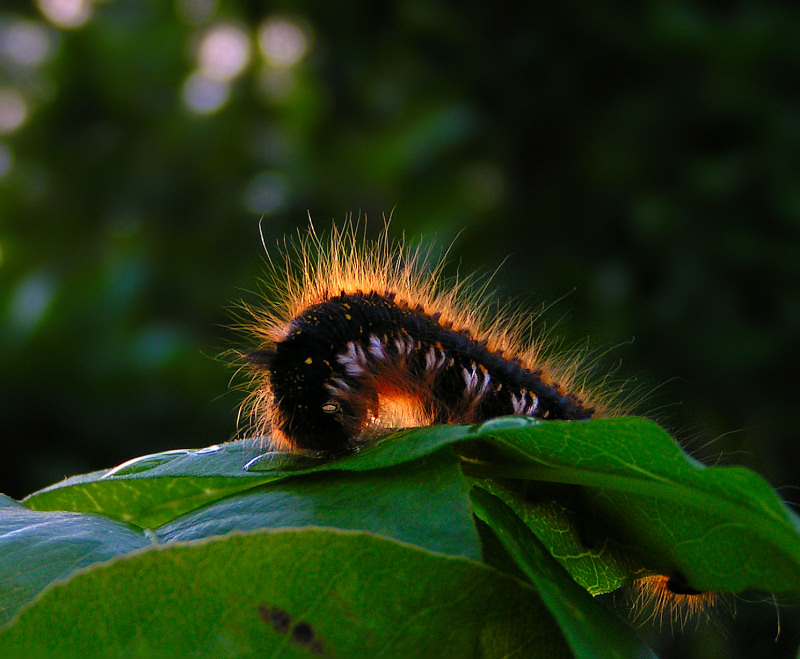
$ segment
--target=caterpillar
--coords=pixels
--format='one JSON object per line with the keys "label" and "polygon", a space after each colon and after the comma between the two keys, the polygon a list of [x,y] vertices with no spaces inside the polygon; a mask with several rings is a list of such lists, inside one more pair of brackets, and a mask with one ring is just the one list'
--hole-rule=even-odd
{"label": "caterpillar", "polygon": [[[443,273],[446,259],[433,257],[432,251],[390,239],[388,223],[373,242],[360,235],[356,224],[332,228],[329,238],[320,237],[313,228],[293,242],[286,243],[277,262],[269,256],[264,305],[257,308],[245,306],[243,329],[255,338],[258,347],[241,355],[255,383],[239,414],[249,419],[248,428],[257,435],[269,436],[273,449],[340,455],[387,429],[448,423],[477,423],[497,416],[517,414],[545,420],[577,420],[623,414],[622,404],[587,387],[579,362],[560,360],[548,355],[541,337],[535,339],[522,312],[498,312],[469,278],[446,282]],[[713,597],[693,590],[678,576],[657,576],[638,579],[641,601],[655,602],[661,610],[673,611],[673,605],[692,611],[703,608]]]}
{"label": "caterpillar", "polygon": [[256,380],[255,390],[242,407],[256,433],[271,434],[274,445],[284,449],[343,453],[365,434],[382,429],[447,423],[472,423],[503,415],[520,414],[542,419],[584,419],[608,413],[608,406],[576,384],[577,368],[543,358],[541,342],[527,339],[519,316],[491,318],[490,309],[463,279],[446,286],[442,276],[444,260],[431,264],[431,254],[390,239],[387,226],[373,244],[360,239],[355,225],[334,230],[326,242],[312,230],[284,254],[283,268],[270,267],[278,288],[265,309],[248,309],[250,328],[261,345],[243,356]]}

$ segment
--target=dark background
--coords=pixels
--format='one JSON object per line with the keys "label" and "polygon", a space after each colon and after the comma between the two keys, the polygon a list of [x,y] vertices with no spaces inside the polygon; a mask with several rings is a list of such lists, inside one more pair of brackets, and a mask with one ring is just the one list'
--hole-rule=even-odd
{"label": "dark background", "polygon": [[[445,246],[460,233],[451,253],[461,272],[491,272],[508,257],[493,281],[501,299],[515,298],[535,309],[551,301],[544,320],[570,346],[586,340],[602,353],[601,366],[648,394],[639,410],[654,415],[702,458],[755,467],[791,502],[800,502],[800,454],[795,431],[800,354],[800,12],[793,3],[694,3],[657,0],[629,9],[596,3],[348,2],[217,3],[211,0],[85,2],[4,2],[0,22],[0,490],[17,498],[70,474],[103,468],[144,453],[216,443],[233,437],[239,393],[228,390],[232,371],[216,356],[241,341],[230,328],[232,304],[253,297],[264,261],[258,222],[268,245],[306,225],[309,212],[319,227],[359,214],[377,226],[383,213],[393,213],[393,231]],[[776,646],[777,609],[740,598],[734,630],[721,634],[713,623],[685,633],[662,630],[682,656],[791,656],[798,640],[797,604],[781,610],[782,634]]]}

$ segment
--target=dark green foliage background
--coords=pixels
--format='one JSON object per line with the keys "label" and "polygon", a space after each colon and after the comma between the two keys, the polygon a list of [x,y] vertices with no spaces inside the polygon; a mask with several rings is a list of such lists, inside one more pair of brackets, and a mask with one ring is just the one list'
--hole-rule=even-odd
{"label": "dark green foliage background", "polygon": [[[78,30],[49,29],[55,50],[42,66],[25,71],[0,58],[0,86],[20,88],[32,107],[28,123],[0,140],[14,157],[0,187],[0,490],[16,498],[70,474],[106,467],[146,452],[215,443],[233,436],[238,395],[227,391],[231,371],[214,357],[236,341],[226,306],[251,295],[262,267],[259,222],[267,245],[305,225],[308,211],[321,227],[359,212],[374,221],[394,210],[394,229],[447,244],[463,229],[451,253],[462,272],[490,271],[510,255],[494,280],[502,298],[517,297],[531,306],[561,300],[544,315],[556,335],[611,351],[600,363],[651,394],[639,411],[652,412],[702,457],[756,467],[790,501],[800,501],[796,419],[800,338],[800,12],[792,3],[743,2],[728,6],[659,0],[633,9],[587,3],[282,2],[276,4],[221,2],[206,23],[191,25],[180,11],[186,2],[116,0],[96,5],[92,19]],[[309,54],[292,71],[288,95],[275,99],[259,93],[260,56],[234,81],[230,103],[211,116],[195,116],[181,104],[181,85],[194,68],[198,37],[217,22],[233,22],[253,34],[262,21],[277,14],[303,24],[311,38]],[[0,11],[0,26],[24,17],[48,25],[30,2],[10,1]],[[266,181],[276,196],[260,211],[244,202],[255,181]],[[752,622],[762,637],[775,627],[774,612]]]}

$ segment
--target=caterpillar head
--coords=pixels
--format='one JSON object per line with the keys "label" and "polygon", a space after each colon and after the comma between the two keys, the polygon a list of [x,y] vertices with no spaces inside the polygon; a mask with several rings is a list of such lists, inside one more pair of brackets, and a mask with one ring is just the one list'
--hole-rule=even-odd
{"label": "caterpillar head", "polygon": [[347,399],[333,396],[325,384],[331,379],[332,371],[329,360],[307,355],[295,341],[283,341],[271,349],[250,352],[246,357],[251,366],[263,373],[265,378],[262,395],[267,397],[265,404],[269,407],[270,431],[278,442],[295,449],[341,453],[346,451],[362,426],[366,411],[363,399],[356,397]]}

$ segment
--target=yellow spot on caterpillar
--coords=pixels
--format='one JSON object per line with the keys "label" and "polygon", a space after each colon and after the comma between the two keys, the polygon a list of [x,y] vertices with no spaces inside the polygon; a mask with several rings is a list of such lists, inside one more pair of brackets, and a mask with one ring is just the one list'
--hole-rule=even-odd
{"label": "yellow spot on caterpillar", "polygon": [[305,364],[310,365],[314,362],[313,361],[311,357],[310,357],[305,360]]}
{"label": "yellow spot on caterpillar", "polygon": [[349,321],[350,320],[352,320],[352,316],[349,314],[345,314],[345,318]]}

